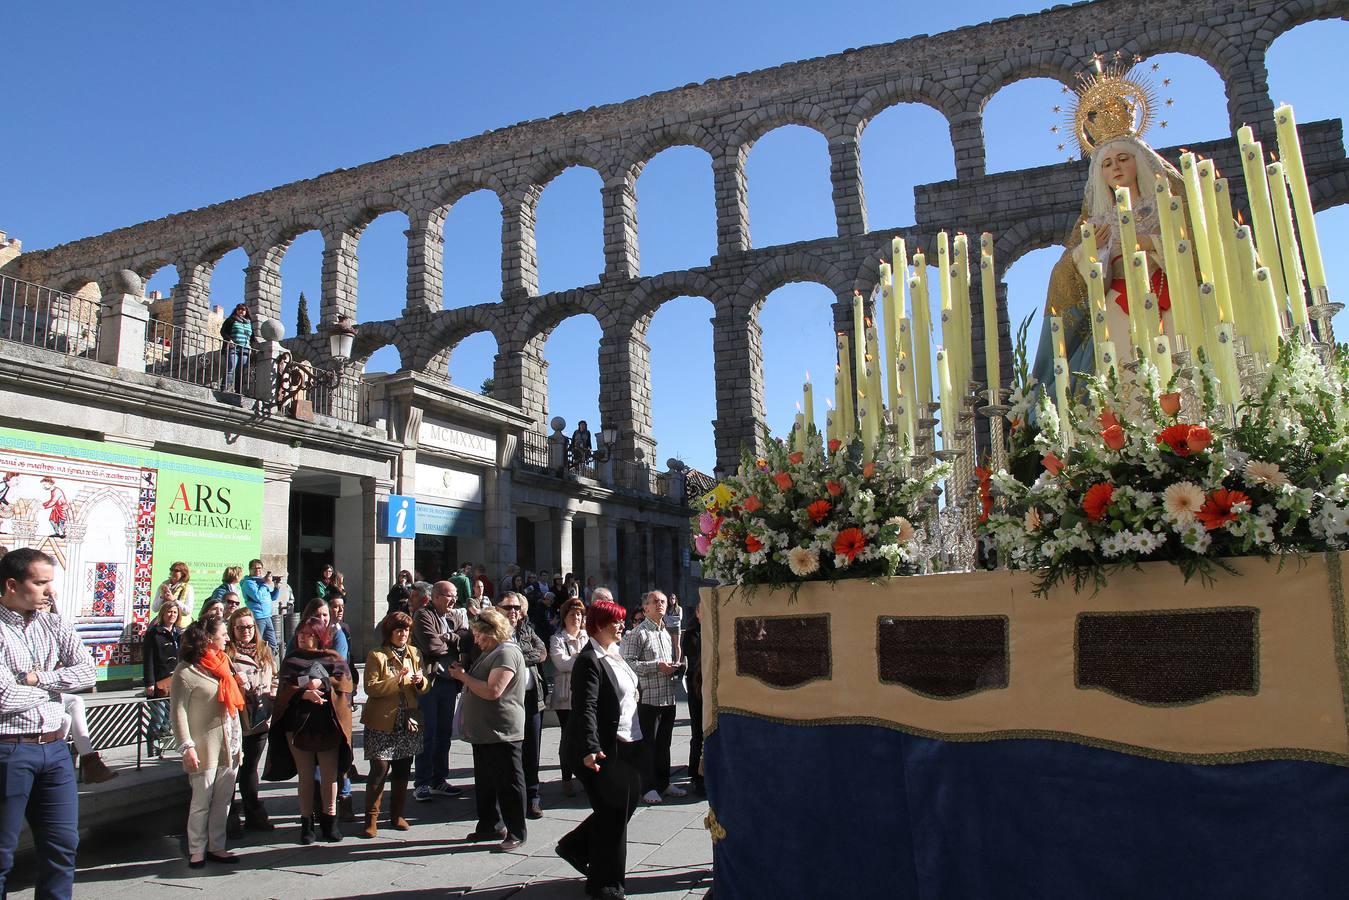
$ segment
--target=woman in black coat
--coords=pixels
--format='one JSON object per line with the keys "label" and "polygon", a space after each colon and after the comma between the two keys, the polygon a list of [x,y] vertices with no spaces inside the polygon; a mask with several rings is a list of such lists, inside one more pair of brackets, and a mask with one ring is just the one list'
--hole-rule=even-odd
{"label": "woman in black coat", "polygon": [[571,711],[563,737],[562,756],[569,767],[577,772],[592,807],[592,814],[558,842],[555,853],[585,875],[588,896],[611,900],[625,897],[626,828],[642,794],[643,748],[637,714],[638,678],[618,651],[625,617],[624,608],[602,599],[592,604],[585,624],[591,640],[576,656],[571,675]]}
{"label": "woman in black coat", "polygon": [[[181,610],[177,603],[169,603],[161,606],[155,620],[145,632],[142,644],[143,678],[146,697],[152,700],[169,697],[169,686],[179,660],[182,631],[179,625]],[[169,704],[162,700],[150,704],[150,724],[146,742],[152,756],[156,751],[156,741],[165,738],[169,733],[168,720]]]}

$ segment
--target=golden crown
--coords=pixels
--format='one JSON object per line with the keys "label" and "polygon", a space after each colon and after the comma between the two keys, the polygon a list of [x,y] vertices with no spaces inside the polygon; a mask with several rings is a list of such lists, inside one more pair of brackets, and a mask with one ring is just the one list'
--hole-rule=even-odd
{"label": "golden crown", "polygon": [[[1093,57],[1089,71],[1078,74],[1076,88],[1063,87],[1063,93],[1073,95],[1067,106],[1055,106],[1052,112],[1064,114],[1064,123],[1050,128],[1056,134],[1070,128],[1083,157],[1089,156],[1095,148],[1118,137],[1129,135],[1141,137],[1151,124],[1159,102],[1156,90],[1147,72],[1138,71],[1143,57],[1124,58],[1118,51],[1111,59],[1097,55]],[[1158,72],[1159,64],[1151,63],[1150,72]],[[1162,86],[1170,86],[1170,79],[1163,79]],[[1062,152],[1067,144],[1060,143],[1057,148]],[[1159,125],[1164,128],[1169,124],[1163,119]],[[1164,105],[1169,106],[1174,102],[1167,98]]]}

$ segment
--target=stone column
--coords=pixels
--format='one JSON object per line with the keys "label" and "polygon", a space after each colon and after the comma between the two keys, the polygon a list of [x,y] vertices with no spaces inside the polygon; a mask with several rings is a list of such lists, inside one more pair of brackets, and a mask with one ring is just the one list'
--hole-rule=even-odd
{"label": "stone column", "polygon": [[[275,462],[264,462],[264,490],[263,495],[261,559],[266,572],[294,574],[289,571],[290,516],[289,512],[292,478],[297,466]],[[291,584],[296,604],[302,608],[307,599],[304,586]],[[241,564],[247,564],[248,560],[240,560]],[[288,577],[286,582],[291,583],[293,578]]]}
{"label": "stone column", "polygon": [[527,414],[533,417],[541,431],[543,426],[547,402],[547,363],[542,354],[542,342],[535,340],[520,346],[504,346],[494,359],[494,398],[519,407]]}
{"label": "stone column", "polygon": [[555,536],[556,530],[552,518],[553,510],[548,510],[547,515],[542,519],[534,519],[535,533],[535,556],[533,568],[537,570],[547,570],[551,573],[557,567]]}
{"label": "stone column", "polygon": [[363,476],[361,480],[363,528],[362,540],[363,560],[363,593],[350,597],[345,615],[352,633],[353,652],[358,659],[363,658],[376,634],[376,625],[384,614],[386,597],[396,573],[392,571],[392,543],[378,538],[378,510],[381,502],[387,502],[393,485],[390,479]]}
{"label": "stone column", "polygon": [[634,532],[638,557],[638,564],[633,567],[638,579],[637,590],[634,596],[636,601],[640,604],[642,594],[656,587],[654,549],[652,539],[652,529],[650,523],[638,521],[634,525]]}
{"label": "stone column", "polygon": [[715,199],[717,214],[717,255],[746,251],[750,248],[750,229],[747,182],[745,174],[746,147],[731,148],[713,161]]}
{"label": "stone column", "polygon": [[358,279],[357,237],[344,232],[327,239],[322,258],[322,289],[319,328],[336,320],[340,313],[356,319]]}
{"label": "stone column", "polygon": [[417,219],[405,233],[407,240],[407,280],[405,316],[412,316],[418,313],[433,314],[440,311],[444,305],[443,288],[444,214],[431,213],[418,215]]}
{"label": "stone column", "polygon": [[605,269],[600,281],[627,280],[638,277],[640,270],[640,254],[637,219],[637,204],[635,180],[627,173],[608,180],[604,185],[602,196],[603,204]]}
{"label": "stone column", "polygon": [[606,514],[598,518],[597,562],[595,574],[597,578],[597,585],[609,587],[616,595],[621,593],[622,587],[618,582],[618,532],[619,522],[614,516]]}
{"label": "stone column", "polygon": [[540,191],[537,186],[530,185],[509,194],[503,206],[502,215],[502,269],[503,299],[510,299],[536,295],[538,291],[538,269],[535,237],[536,205]]}
{"label": "stone column", "polygon": [[98,362],[143,373],[146,363],[146,333],[149,310],[139,278],[128,272],[136,280],[124,279],[102,294],[99,315],[97,356]]}
{"label": "stone column", "polygon": [[981,177],[985,174],[985,148],[981,113],[977,111],[967,111],[954,116],[950,121],[950,133],[955,155],[955,164],[956,176],[958,180]]}
{"label": "stone column", "polygon": [[213,265],[206,263],[200,264],[178,264],[179,280],[172,292],[172,324],[177,327],[191,330],[200,333],[204,331],[210,307],[210,281]]}
{"label": "stone column", "polygon": [[248,306],[256,322],[263,318],[279,319],[281,314],[282,294],[282,284],[279,260],[281,255],[276,248],[265,248],[253,253],[245,270],[244,301]]}
{"label": "stone column", "polygon": [[484,487],[485,539],[486,565],[494,578],[508,566],[517,562],[517,546],[516,523],[513,501],[513,476],[512,471],[518,436],[504,428],[498,431],[498,447],[496,465],[486,469]]}
{"label": "stone column", "polygon": [[714,331],[714,353],[719,362],[716,369],[717,417],[714,423],[718,472],[733,472],[740,460],[742,446],[758,454],[762,445],[762,423],[764,419],[764,391],[762,373],[761,329],[756,318],[747,313],[719,315],[712,320]]}
{"label": "stone column", "polygon": [[550,512],[553,534],[555,567],[554,572],[563,574],[573,570],[573,526],[576,510],[553,508]]}
{"label": "stone column", "polygon": [[604,549],[603,545],[604,535],[600,527],[600,518],[592,516],[584,519],[583,546],[584,565],[586,577],[595,577],[597,586],[601,584],[602,580],[603,558]]}
{"label": "stone column", "polygon": [[610,427],[618,429],[618,457],[624,459],[637,459],[639,449],[647,460],[654,459],[656,445],[652,432],[649,346],[635,326],[616,326],[604,331],[600,346],[600,398],[601,428]]}
{"label": "stone column", "polygon": [[863,184],[861,174],[860,143],[851,137],[833,140],[829,145],[832,194],[836,218],[838,237],[845,237],[865,234],[867,230],[867,219]]}
{"label": "stone column", "polygon": [[1245,66],[1231,73],[1225,85],[1228,103],[1229,118],[1233,132],[1244,124],[1250,123],[1255,131],[1257,140],[1268,141],[1274,136],[1273,115],[1274,107],[1269,93],[1268,72],[1264,54],[1252,52]]}

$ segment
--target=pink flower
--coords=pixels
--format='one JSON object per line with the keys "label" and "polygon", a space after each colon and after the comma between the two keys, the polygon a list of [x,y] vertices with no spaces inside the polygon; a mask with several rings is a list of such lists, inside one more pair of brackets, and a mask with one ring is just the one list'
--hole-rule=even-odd
{"label": "pink flower", "polygon": [[709,512],[705,511],[700,514],[699,519],[699,527],[702,535],[711,535],[715,533],[715,517]]}
{"label": "pink flower", "polygon": [[711,540],[706,534],[700,534],[695,537],[695,549],[698,555],[706,557],[709,553],[711,548]]}

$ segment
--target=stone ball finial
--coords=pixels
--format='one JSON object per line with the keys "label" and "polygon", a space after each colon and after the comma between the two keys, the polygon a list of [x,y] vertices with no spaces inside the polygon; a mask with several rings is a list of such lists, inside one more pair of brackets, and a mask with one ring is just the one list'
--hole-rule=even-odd
{"label": "stone ball finial", "polygon": [[567,424],[565,418],[559,416],[555,416],[550,421],[550,426],[555,432],[559,433],[563,432]]}
{"label": "stone ball finial", "polygon": [[285,326],[279,319],[273,318],[265,318],[259,324],[258,328],[260,336],[266,341],[275,342],[281,341],[285,336]]}
{"label": "stone ball finial", "polygon": [[144,291],[144,283],[141,277],[134,271],[127,269],[122,269],[109,277],[108,282],[113,292],[141,296]]}

